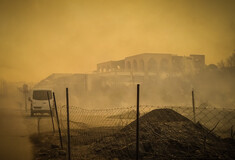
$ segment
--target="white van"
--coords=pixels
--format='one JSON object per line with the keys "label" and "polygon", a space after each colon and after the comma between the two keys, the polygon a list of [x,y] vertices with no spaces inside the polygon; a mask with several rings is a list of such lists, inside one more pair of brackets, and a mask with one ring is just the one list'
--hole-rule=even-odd
{"label": "white van", "polygon": [[48,98],[49,97],[51,108],[53,112],[54,106],[54,104],[52,96],[52,90],[44,89],[34,89],[32,92],[32,100],[30,97],[29,99],[31,102],[31,116],[34,116],[35,113],[39,113],[41,114],[46,113],[50,114],[50,110]]}

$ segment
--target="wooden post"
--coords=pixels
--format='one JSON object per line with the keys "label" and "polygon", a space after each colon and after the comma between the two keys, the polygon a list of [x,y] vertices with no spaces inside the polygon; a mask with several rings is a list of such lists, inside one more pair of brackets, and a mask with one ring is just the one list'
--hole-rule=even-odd
{"label": "wooden post", "polygon": [[53,119],[52,110],[50,102],[49,92],[47,92],[48,101],[50,110],[51,119],[52,121],[53,133],[55,133],[54,123]]}
{"label": "wooden post", "polygon": [[37,128],[38,130],[38,134],[40,134],[40,119],[42,118],[38,117],[38,124]]}
{"label": "wooden post", "polygon": [[68,160],[71,160],[71,156],[70,143],[70,133],[69,118],[69,99],[68,92],[68,88],[66,88],[66,97],[67,111],[67,129],[68,143]]}
{"label": "wooden post", "polygon": [[62,140],[61,132],[59,120],[57,108],[55,96],[55,94],[53,91],[53,96],[55,108],[57,121],[58,130],[60,139],[60,144],[62,149],[63,149],[63,145]]}

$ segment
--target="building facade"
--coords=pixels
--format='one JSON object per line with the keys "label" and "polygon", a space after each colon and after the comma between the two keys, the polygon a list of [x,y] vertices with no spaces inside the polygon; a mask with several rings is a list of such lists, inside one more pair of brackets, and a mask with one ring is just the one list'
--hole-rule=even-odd
{"label": "building facade", "polygon": [[197,55],[183,56],[179,56],[171,54],[153,53],[142,53],[144,54],[133,55],[135,56],[126,57],[125,59],[117,61],[110,61],[97,64],[97,71],[98,73],[121,72],[127,72],[146,73],[150,73],[154,74],[159,73],[190,73],[195,72],[204,68],[205,66],[205,55]]}

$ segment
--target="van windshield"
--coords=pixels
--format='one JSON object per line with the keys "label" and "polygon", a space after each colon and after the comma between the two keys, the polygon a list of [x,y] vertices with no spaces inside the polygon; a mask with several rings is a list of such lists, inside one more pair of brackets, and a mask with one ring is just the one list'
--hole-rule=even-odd
{"label": "van windshield", "polygon": [[[33,99],[38,100],[48,100],[48,96],[49,95],[49,99],[52,99],[52,92],[49,90],[36,90],[34,91],[33,92]],[[47,92],[48,94],[47,96]]]}

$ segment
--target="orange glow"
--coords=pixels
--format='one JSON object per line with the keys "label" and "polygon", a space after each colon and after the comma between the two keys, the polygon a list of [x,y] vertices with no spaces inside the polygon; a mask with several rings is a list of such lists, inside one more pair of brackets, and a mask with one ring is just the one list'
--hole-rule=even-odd
{"label": "orange glow", "polygon": [[124,57],[142,53],[170,53],[179,55],[202,54],[206,55],[206,64],[216,63],[230,55],[235,48],[235,1],[209,0],[181,0],[177,1],[167,0],[70,0],[52,0],[48,1],[44,0],[38,0],[22,1],[14,0],[10,1],[6,0],[0,0],[0,78],[12,81],[33,81],[37,82],[52,73],[76,73],[91,72],[96,69],[96,64],[104,61],[121,59]]}

